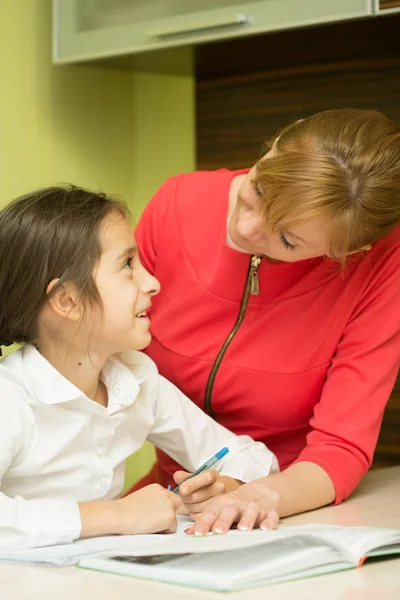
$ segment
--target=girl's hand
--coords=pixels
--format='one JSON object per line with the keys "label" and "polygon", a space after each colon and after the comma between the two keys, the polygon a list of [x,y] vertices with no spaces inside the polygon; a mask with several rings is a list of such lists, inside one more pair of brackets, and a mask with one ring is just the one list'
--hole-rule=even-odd
{"label": "girl's hand", "polygon": [[[190,479],[180,487],[180,496],[190,516],[194,520],[199,516],[213,498],[220,495],[237,489],[242,483],[227,476],[222,476],[215,470],[209,469]],[[179,484],[191,474],[183,471],[176,471],[173,476],[176,483]]]}
{"label": "girl's hand", "polygon": [[169,533],[175,532],[177,527],[176,511],[181,506],[182,502],[179,496],[165,489],[161,486],[157,484],[152,484],[114,502],[117,513],[118,533],[123,534],[144,534],[164,532]]}
{"label": "girl's hand", "polygon": [[279,493],[269,489],[265,484],[255,481],[243,485],[235,491],[226,494],[213,499],[195,519],[195,523],[185,530],[187,534],[205,534],[211,531],[215,533],[226,533],[236,521],[238,530],[250,530],[257,526],[263,529],[275,529],[279,521],[279,516],[276,510],[280,497]]}

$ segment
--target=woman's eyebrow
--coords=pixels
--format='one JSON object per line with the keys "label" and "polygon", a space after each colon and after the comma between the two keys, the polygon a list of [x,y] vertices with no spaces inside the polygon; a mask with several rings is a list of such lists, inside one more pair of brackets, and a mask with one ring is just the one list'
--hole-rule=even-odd
{"label": "woman's eyebrow", "polygon": [[310,244],[299,236],[293,233],[288,230],[286,232],[287,236],[288,235],[304,244],[304,245],[311,246]]}

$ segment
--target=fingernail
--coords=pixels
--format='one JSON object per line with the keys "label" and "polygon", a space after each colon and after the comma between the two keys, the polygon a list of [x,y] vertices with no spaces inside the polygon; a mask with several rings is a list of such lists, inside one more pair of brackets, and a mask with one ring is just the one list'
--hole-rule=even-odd
{"label": "fingernail", "polygon": [[246,526],[238,526],[238,529],[241,531],[248,531],[248,527]]}
{"label": "fingernail", "polygon": [[265,525],[260,525],[260,529],[264,531],[270,530],[269,529],[269,527]]}
{"label": "fingernail", "polygon": [[213,531],[215,533],[220,534],[224,533],[222,529],[218,527],[216,528],[214,528]]}
{"label": "fingernail", "polygon": [[186,494],[188,491],[188,487],[186,486],[182,486],[184,487],[180,488],[180,490],[182,494]]}
{"label": "fingernail", "polygon": [[195,529],[194,534],[195,536],[199,536],[203,535],[202,532],[200,532],[196,530]]}

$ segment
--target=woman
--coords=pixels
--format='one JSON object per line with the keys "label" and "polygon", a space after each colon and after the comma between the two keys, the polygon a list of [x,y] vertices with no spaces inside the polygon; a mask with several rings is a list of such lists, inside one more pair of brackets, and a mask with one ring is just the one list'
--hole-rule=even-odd
{"label": "woman", "polygon": [[[346,109],[322,112],[284,128],[267,153],[251,170],[200,172],[174,177],[164,184],[146,208],[135,233],[145,267],[162,282],[162,303],[156,296],[152,313],[153,342],[147,350],[163,374],[181,388],[196,404],[236,434],[247,434],[263,442],[277,455],[282,472],[242,487],[212,504],[198,531],[224,530],[244,513],[250,499],[258,499],[284,516],[343,501],[352,492],[371,464],[384,410],[397,374],[400,354],[400,129],[379,112]],[[154,481],[167,485],[177,466],[159,451],[157,464],[138,486]],[[192,514],[202,510],[200,491],[192,496]],[[249,527],[261,518],[248,515]],[[214,520],[223,511],[224,521]]]}

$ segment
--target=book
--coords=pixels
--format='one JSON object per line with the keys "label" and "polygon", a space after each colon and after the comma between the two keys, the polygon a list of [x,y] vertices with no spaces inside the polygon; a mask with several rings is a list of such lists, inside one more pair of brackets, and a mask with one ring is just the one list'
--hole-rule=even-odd
{"label": "book", "polygon": [[225,535],[188,536],[182,535],[166,536],[151,540],[137,548],[128,548],[126,544],[119,549],[114,546],[112,550],[84,556],[79,563],[79,567],[220,592],[233,591],[360,567],[368,557],[383,557],[394,554],[400,554],[400,530],[366,527],[352,527],[317,525],[305,525],[293,527],[283,527],[273,531],[256,531],[242,532],[233,530]]}

